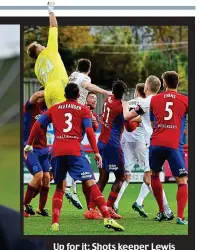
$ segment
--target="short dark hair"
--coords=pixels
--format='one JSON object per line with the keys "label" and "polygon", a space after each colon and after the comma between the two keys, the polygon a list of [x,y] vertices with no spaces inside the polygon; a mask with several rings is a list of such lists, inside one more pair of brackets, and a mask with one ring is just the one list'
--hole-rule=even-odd
{"label": "short dark hair", "polygon": [[116,99],[122,99],[123,95],[126,91],[127,90],[127,86],[123,81],[118,79],[118,80],[113,82],[112,88],[112,92]]}
{"label": "short dark hair", "polygon": [[34,59],[37,59],[38,55],[37,50],[37,43],[36,42],[31,44],[30,44],[27,50],[27,54],[30,55],[28,56]]}
{"label": "short dark hair", "polygon": [[179,76],[177,72],[173,71],[167,71],[162,74],[162,78],[166,83],[168,87],[172,89],[176,89],[179,83]]}
{"label": "short dark hair", "polygon": [[153,93],[157,93],[160,89],[161,85],[161,82],[159,78],[153,75],[150,75],[146,80],[147,83],[149,87],[151,92]]}
{"label": "short dark hair", "polygon": [[73,83],[69,83],[65,88],[65,97],[68,99],[78,99],[79,95],[79,88],[77,84]]}
{"label": "short dark hair", "polygon": [[144,92],[144,88],[145,84],[143,83],[140,83],[136,84],[136,91],[138,91],[138,92],[142,98],[145,98],[146,96]]}
{"label": "short dark hair", "polygon": [[78,62],[77,66],[77,70],[82,73],[83,71],[83,73],[87,73],[90,69],[91,68],[91,64],[90,60],[82,58],[83,59],[79,59]]}

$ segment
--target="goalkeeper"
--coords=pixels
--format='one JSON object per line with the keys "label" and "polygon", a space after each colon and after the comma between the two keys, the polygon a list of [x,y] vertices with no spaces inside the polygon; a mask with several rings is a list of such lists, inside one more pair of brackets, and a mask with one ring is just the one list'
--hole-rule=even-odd
{"label": "goalkeeper", "polygon": [[69,80],[65,67],[58,51],[58,32],[57,21],[54,12],[54,2],[48,2],[48,6],[50,25],[48,40],[47,47],[43,46],[36,42],[31,43],[28,48],[27,52],[30,57],[36,60],[35,63],[35,73],[39,81],[45,89],[45,93],[44,93],[46,105],[49,108],[55,104],[65,101],[64,93],[64,89],[67,84]]}

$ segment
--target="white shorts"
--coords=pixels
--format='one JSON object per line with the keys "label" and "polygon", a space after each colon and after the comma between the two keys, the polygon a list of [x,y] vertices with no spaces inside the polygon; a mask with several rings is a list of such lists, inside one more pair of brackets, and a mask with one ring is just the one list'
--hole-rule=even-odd
{"label": "white shorts", "polygon": [[124,152],[125,167],[126,172],[131,173],[132,170],[135,164],[138,163],[140,167],[144,169],[144,172],[146,172],[150,171],[149,160],[149,150],[144,143],[136,142],[123,142],[121,146],[122,146],[123,154]]}

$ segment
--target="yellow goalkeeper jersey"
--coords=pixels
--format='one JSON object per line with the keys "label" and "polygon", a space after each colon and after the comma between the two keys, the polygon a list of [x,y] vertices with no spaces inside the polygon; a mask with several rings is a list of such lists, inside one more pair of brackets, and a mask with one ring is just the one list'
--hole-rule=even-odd
{"label": "yellow goalkeeper jersey", "polygon": [[36,61],[35,66],[35,73],[37,77],[41,84],[45,87],[50,83],[59,80],[61,80],[65,86],[67,84],[69,80],[65,67],[63,63],[60,55],[58,51],[58,28],[56,27],[51,27],[49,30],[49,34],[47,47],[40,53]]}

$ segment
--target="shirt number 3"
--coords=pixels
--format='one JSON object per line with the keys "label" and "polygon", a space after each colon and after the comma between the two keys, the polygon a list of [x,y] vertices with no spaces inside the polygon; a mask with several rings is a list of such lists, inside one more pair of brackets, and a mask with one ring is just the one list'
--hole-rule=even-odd
{"label": "shirt number 3", "polygon": [[72,128],[72,121],[71,123],[72,119],[72,114],[70,113],[65,113],[65,117],[69,118],[65,120],[65,122],[68,126],[68,128],[63,129],[63,131],[64,133],[68,133]]}

